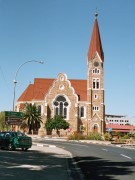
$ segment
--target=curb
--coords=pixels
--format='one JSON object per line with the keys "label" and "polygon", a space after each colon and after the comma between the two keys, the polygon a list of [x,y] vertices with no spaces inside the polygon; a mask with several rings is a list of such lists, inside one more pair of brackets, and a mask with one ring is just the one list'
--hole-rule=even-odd
{"label": "curb", "polygon": [[[72,170],[70,168],[69,164],[69,160],[70,158],[73,163],[75,167],[75,169],[74,176],[75,174],[78,178],[76,179],[80,180],[84,180],[84,178],[80,168],[79,169],[77,165],[75,165],[74,159],[73,161],[73,157],[71,153],[65,150],[63,151],[65,151],[69,153],[63,153],[65,159],[67,170],[68,178],[69,180],[73,180],[74,179],[71,174],[72,174]],[[54,145],[45,144],[41,143],[43,144],[39,143],[34,143],[31,145],[39,147],[43,147],[52,148],[51,151],[51,153],[53,148],[55,148],[61,149],[64,150],[61,148]],[[53,150],[54,151],[52,152],[57,154],[55,149]],[[47,154],[49,152],[48,150]]]}
{"label": "curb", "polygon": [[[92,144],[107,145],[118,146],[116,147],[131,148],[135,148],[135,144],[112,144],[112,143],[108,141],[104,141],[90,140],[69,140],[62,138],[64,139],[60,138],[61,139],[57,138],[50,138],[52,139],[48,138],[34,137],[32,138],[33,142],[35,140],[42,140],[49,141],[47,140],[57,141],[55,140],[59,141],[72,142],[80,143],[79,142],[83,143]],[[33,143],[33,145],[48,147],[52,148],[54,147],[58,147],[54,145],[42,144],[38,143],[34,142],[36,143]]]}
{"label": "curb", "polygon": [[32,143],[32,145],[40,147],[46,147],[55,148],[56,146],[55,145],[51,145],[38,143]]}

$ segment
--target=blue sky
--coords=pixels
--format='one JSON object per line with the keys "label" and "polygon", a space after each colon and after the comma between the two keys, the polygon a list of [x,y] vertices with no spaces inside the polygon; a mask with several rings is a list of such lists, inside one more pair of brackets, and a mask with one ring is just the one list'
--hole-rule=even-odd
{"label": "blue sky", "polygon": [[34,62],[28,63],[21,68],[17,76],[16,97],[17,99],[28,85],[31,82],[37,77],[44,78],[56,78],[59,73],[62,72],[66,73],[69,79],[87,79],[87,53],[89,45],[94,22],[94,14],[97,8],[99,14],[98,19],[101,37],[105,58],[104,67],[105,105],[107,114],[128,115],[131,117],[135,117],[135,108],[134,104],[135,96],[135,69],[134,71],[135,63],[134,53],[135,51],[135,0],[120,0],[116,1],[112,0],[35,0],[0,0],[0,93],[0,111],[12,110],[13,98],[13,80],[18,67],[23,63],[30,60],[41,60],[45,61],[43,65]]}

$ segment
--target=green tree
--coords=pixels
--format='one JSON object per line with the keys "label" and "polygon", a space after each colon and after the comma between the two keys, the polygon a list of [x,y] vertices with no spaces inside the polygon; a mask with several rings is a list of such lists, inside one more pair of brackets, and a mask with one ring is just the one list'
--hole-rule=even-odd
{"label": "green tree", "polygon": [[39,127],[40,129],[40,123],[42,122],[41,118],[42,120],[40,112],[39,113],[38,109],[35,104],[29,103],[31,104],[27,103],[26,103],[23,110],[24,115],[23,119],[25,120],[22,122],[27,124],[29,129],[29,133],[32,133],[32,131],[38,131]]}
{"label": "green tree", "polygon": [[5,123],[5,117],[4,112],[0,112],[0,130],[3,130],[1,131],[6,130],[7,130],[11,129],[11,126],[6,124]]}
{"label": "green tree", "polygon": [[60,129],[62,129],[67,130],[65,129],[69,128],[69,123],[65,120],[64,120],[62,116],[57,115],[55,116],[53,117],[55,118],[49,119],[47,120],[45,124],[45,127],[47,131],[53,131],[51,130],[55,129],[57,134],[58,134],[59,137],[60,135]]}
{"label": "green tree", "polygon": [[45,128],[47,132],[48,136],[49,135],[51,134],[53,129],[55,129],[54,120],[52,117],[51,119],[47,119],[46,123],[45,124]]}
{"label": "green tree", "polygon": [[60,137],[60,129],[62,129],[67,130],[65,129],[69,128],[69,123],[68,122],[64,120],[62,116],[61,116],[58,115],[54,117],[54,125],[57,133]]}

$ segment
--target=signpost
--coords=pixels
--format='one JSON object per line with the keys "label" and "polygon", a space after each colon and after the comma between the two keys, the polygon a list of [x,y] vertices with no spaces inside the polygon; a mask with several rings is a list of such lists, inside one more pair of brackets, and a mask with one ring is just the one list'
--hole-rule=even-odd
{"label": "signpost", "polygon": [[108,131],[109,133],[112,132],[112,128],[108,128]]}
{"label": "signpost", "polygon": [[5,119],[5,123],[8,125],[21,125],[22,123],[23,117],[23,113],[21,112],[8,111],[4,111]]}
{"label": "signpost", "polygon": [[112,128],[108,128],[108,137],[110,141],[110,138],[111,134],[110,133],[112,132]]}

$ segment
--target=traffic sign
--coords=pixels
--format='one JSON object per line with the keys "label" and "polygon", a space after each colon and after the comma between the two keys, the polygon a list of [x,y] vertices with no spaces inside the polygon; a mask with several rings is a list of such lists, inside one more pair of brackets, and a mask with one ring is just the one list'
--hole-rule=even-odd
{"label": "traffic sign", "polygon": [[112,132],[112,128],[108,128],[108,132]]}
{"label": "traffic sign", "polygon": [[23,117],[23,113],[21,112],[8,111],[4,111],[5,117],[5,123],[9,125],[18,125],[22,124]]}

